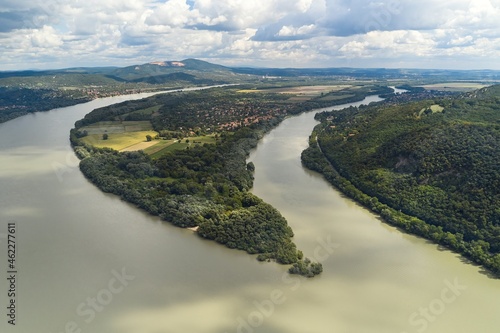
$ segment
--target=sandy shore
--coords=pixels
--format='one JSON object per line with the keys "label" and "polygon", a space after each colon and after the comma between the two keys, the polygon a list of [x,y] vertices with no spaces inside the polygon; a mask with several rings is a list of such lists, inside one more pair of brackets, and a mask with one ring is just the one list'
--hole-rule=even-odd
{"label": "sandy shore", "polygon": [[196,232],[197,232],[197,231],[199,227],[200,226],[194,226],[196,227],[190,227],[186,229]]}

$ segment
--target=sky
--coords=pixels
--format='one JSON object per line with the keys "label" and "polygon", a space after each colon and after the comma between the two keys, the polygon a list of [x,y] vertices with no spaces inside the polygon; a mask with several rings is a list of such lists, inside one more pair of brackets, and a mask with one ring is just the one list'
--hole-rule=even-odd
{"label": "sky", "polygon": [[282,67],[354,67],[472,69],[500,69],[500,0],[384,0],[380,1],[358,0],[82,0],[0,0],[0,70],[43,69],[88,66],[125,66],[150,62],[194,58],[228,66]]}

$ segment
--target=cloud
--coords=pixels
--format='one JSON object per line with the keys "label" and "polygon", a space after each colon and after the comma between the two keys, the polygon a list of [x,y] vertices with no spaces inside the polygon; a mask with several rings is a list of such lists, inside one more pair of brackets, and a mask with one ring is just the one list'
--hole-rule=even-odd
{"label": "cloud", "polygon": [[[197,0],[90,0],[83,1],[62,0],[3,0],[0,12],[0,60],[5,68],[14,69],[30,64],[39,64],[43,67],[59,67],[71,61],[70,65],[93,64],[98,65],[121,64],[128,65],[143,61],[177,59],[196,57],[230,64],[310,67],[315,66],[384,66],[405,65],[420,66],[456,64],[476,66],[498,67],[500,28],[500,0],[479,0],[472,2],[468,0],[423,0],[419,1],[405,0]],[[457,57],[457,62],[443,62],[443,57]]]}
{"label": "cloud", "polygon": [[393,58],[397,58],[408,55],[417,55],[423,57],[431,55],[435,42],[428,37],[425,33],[414,31],[407,31],[399,30],[397,31],[371,31],[363,38],[359,38],[343,45],[339,50],[346,55],[350,54],[362,58],[368,58],[384,56],[388,59]]}
{"label": "cloud", "polygon": [[25,14],[26,13],[21,11],[17,12],[15,11],[13,12],[0,12],[0,32],[8,32],[14,30],[19,29],[24,27],[24,20],[23,18]]}
{"label": "cloud", "polygon": [[42,27],[44,28],[33,30],[30,36],[31,43],[33,47],[44,48],[52,48],[60,46],[63,44],[62,38],[58,35],[53,27],[47,26]]}
{"label": "cloud", "polygon": [[305,36],[309,35],[313,32],[315,28],[315,24],[312,24],[308,25],[303,25],[297,28],[293,26],[283,26],[278,33],[279,36]]}
{"label": "cloud", "polygon": [[196,10],[191,10],[190,6],[187,4],[185,0],[171,0],[159,6],[154,10],[150,11],[150,12],[145,22],[150,25],[163,25],[171,27],[182,27],[187,25],[190,21],[195,20],[199,14]]}

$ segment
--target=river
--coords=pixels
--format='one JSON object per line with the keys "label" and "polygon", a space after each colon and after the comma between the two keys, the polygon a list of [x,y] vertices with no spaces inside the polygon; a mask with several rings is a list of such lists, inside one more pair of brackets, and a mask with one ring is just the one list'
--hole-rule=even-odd
{"label": "river", "polygon": [[377,217],[340,194],[318,175],[303,168],[300,162],[300,152],[307,147],[307,138],[316,122],[312,112],[289,118],[264,137],[249,159],[256,165],[255,182],[253,192],[280,210],[295,231],[295,242],[305,255],[323,261],[323,275],[310,279],[287,276],[285,266],[257,262],[254,257],[196,237],[191,231],[174,227],[125,203],[115,196],[103,193],[85,179],[78,169],[76,159],[69,145],[69,128],[94,108],[142,96],[130,95],[97,100],[87,103],[21,117],[0,125],[0,268],[7,277],[7,223],[16,223],[16,326],[8,325],[8,281],[2,277],[0,284],[1,332],[44,333],[78,332],[107,333],[214,333],[235,332],[292,333],[373,332],[496,333],[500,327],[500,282],[480,273],[478,267],[463,263],[459,256],[413,236],[404,234],[380,221]]}

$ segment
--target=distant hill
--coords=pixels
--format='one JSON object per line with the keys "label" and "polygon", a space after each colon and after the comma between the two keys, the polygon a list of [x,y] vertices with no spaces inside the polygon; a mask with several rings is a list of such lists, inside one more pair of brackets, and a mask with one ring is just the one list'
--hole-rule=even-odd
{"label": "distant hill", "polygon": [[186,70],[187,69],[193,70],[208,71],[226,71],[230,70],[232,71],[233,70],[228,67],[226,67],[221,65],[215,64],[208,62],[195,59],[186,59],[180,62],[185,65]]}
{"label": "distant hill", "polygon": [[[500,80],[500,71],[486,70],[453,70],[419,69],[367,68],[350,68],[346,67],[336,68],[269,68],[247,67],[228,67],[196,59],[186,59],[184,60],[163,60],[123,67],[83,67],[48,70],[0,71],[0,86],[3,86],[1,79],[6,78],[29,78],[46,76],[80,74],[85,75],[90,74],[101,75],[119,82],[149,82],[153,84],[163,84],[169,79],[177,80],[176,76],[166,76],[175,73],[185,73],[191,75],[196,79],[222,83],[229,81],[242,81],[257,77],[282,77],[286,78],[301,77],[336,77],[362,79],[393,79],[424,80],[428,82],[440,82],[454,80],[467,80],[490,81]],[[157,76],[159,80],[150,79]],[[182,77],[183,81],[188,77]],[[193,81],[192,78],[186,81]]]}
{"label": "distant hill", "polygon": [[348,77],[360,79],[368,78],[373,79],[408,79],[412,80],[425,79],[426,81],[469,80],[489,81],[496,80],[500,80],[500,71],[490,70],[447,70],[425,69],[408,69],[386,68],[351,68],[347,67],[335,68],[271,68],[235,67],[230,69],[236,73],[262,76],[283,77],[292,77],[311,76],[322,77],[329,76]]}
{"label": "distant hill", "polygon": [[166,84],[174,82],[178,83],[182,83],[198,85],[207,85],[221,83],[214,80],[209,79],[199,78],[194,75],[182,72],[173,72],[175,73],[150,76],[141,77],[127,82],[139,83],[139,82],[151,84]]}
{"label": "distant hill", "polygon": [[[196,84],[226,83],[228,78],[237,79],[244,76],[234,73],[230,68],[195,59],[187,59],[180,61],[159,61],[143,64],[124,67],[101,67],[91,68],[85,67],[37,71],[35,70],[13,71],[0,71],[0,86],[16,86],[16,80],[21,80],[24,85],[34,83],[42,77],[54,77],[58,76],[60,80],[69,80],[73,81],[69,85],[73,86],[80,81],[74,82],[75,75],[79,75],[77,78],[82,81],[82,85],[89,84],[110,84],[109,79],[117,82],[145,82],[151,84],[160,84],[177,83],[177,81],[190,82]],[[87,80],[83,78],[87,75],[93,75],[92,80]]]}
{"label": "distant hill", "polygon": [[0,71],[0,94],[0,123],[28,113],[49,110],[56,107],[71,105],[96,98],[136,92],[155,91],[167,88],[235,83],[254,83],[264,81],[289,85],[291,80],[299,80],[309,84],[322,84],[331,80],[400,80],[404,82],[435,83],[472,80],[482,82],[500,81],[500,71],[469,71],[365,68],[311,68],[307,69],[285,68],[237,68],[227,67],[196,59],[164,60],[124,67],[81,67],[47,70]]}
{"label": "distant hill", "polygon": [[63,69],[37,71],[33,70],[0,72],[0,123],[32,112],[45,111],[58,107],[77,104],[96,98],[143,91],[154,91],[165,88],[210,85],[244,82],[250,78],[246,75],[236,74],[226,67],[194,59],[187,59],[182,61],[159,61],[121,68],[113,67],[104,67],[88,68],[84,67]]}
{"label": "distant hill", "polygon": [[[209,80],[212,82],[227,82],[227,77],[237,77],[230,68],[195,59],[187,59],[182,61],[158,61],[140,65],[135,65],[117,69],[109,73],[112,77],[132,82],[148,82],[153,84],[160,83],[165,83],[168,79],[194,82],[196,79],[201,80]],[[186,75],[178,74],[182,73]]]}
{"label": "distant hill", "polygon": [[107,74],[117,68],[115,67],[80,67],[78,68],[57,69],[51,70],[33,70],[11,71],[0,71],[0,79],[4,78],[25,77],[31,77],[50,76],[66,74]]}
{"label": "distant hill", "polygon": [[500,84],[453,97],[400,104],[385,104],[325,113],[318,116],[322,123],[316,129],[320,151],[314,142],[303,154],[304,163],[309,167],[322,173],[333,183],[350,196],[378,213],[387,221],[410,232],[420,235],[457,251],[500,274]]}
{"label": "distant hill", "polygon": [[232,71],[231,68],[195,59],[187,59],[180,61],[156,61],[148,63],[122,67],[80,67],[60,69],[42,70],[1,71],[0,72],[0,78],[17,77],[29,77],[55,75],[70,74],[97,74],[108,75],[130,79],[152,75],[169,74],[173,72],[186,71],[201,71],[205,72],[214,71],[225,72]]}

